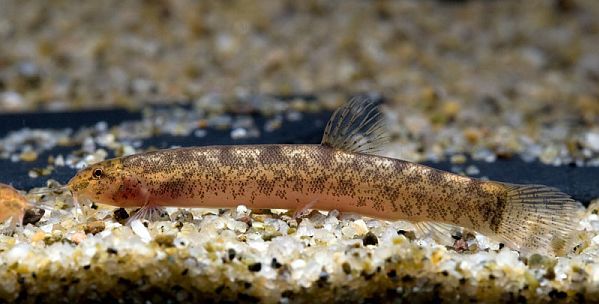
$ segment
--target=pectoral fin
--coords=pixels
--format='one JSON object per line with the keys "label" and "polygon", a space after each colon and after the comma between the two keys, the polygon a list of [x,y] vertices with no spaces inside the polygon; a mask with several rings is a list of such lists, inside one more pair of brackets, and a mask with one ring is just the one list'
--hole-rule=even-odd
{"label": "pectoral fin", "polygon": [[422,234],[430,234],[433,239],[438,243],[443,245],[450,246],[454,244],[453,234],[458,231],[463,229],[454,225],[442,223],[434,222],[419,222],[414,224]]}

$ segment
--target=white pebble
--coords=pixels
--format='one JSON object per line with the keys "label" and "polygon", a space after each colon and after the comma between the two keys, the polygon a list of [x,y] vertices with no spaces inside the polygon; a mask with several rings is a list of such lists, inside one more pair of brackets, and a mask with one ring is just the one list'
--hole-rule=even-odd
{"label": "white pebble", "polygon": [[247,130],[243,128],[237,128],[232,130],[230,135],[232,139],[241,139],[247,137]]}
{"label": "white pebble", "polygon": [[587,146],[592,150],[596,152],[599,152],[599,132],[588,132],[585,137],[585,141]]}
{"label": "white pebble", "polygon": [[356,234],[356,230],[352,227],[350,226],[346,226],[341,229],[342,234],[347,238],[349,239],[353,238]]}
{"label": "white pebble", "polygon": [[23,259],[27,257],[31,249],[31,245],[27,243],[22,243],[15,245],[5,256],[5,260],[8,265],[13,264],[19,262]]}
{"label": "white pebble", "polygon": [[108,134],[104,134],[102,135],[97,137],[96,140],[100,146],[108,146],[114,143],[116,138],[115,137],[113,134],[109,133]]}
{"label": "white pebble", "polygon": [[282,263],[286,263],[299,255],[303,249],[302,243],[296,239],[292,237],[286,236],[280,236],[272,239],[268,248],[268,254],[275,258]]}
{"label": "white pebble", "polygon": [[599,265],[596,264],[592,266],[591,271],[592,280],[597,283],[599,283]]}
{"label": "white pebble", "polygon": [[95,127],[97,131],[103,132],[107,131],[108,127],[108,125],[106,121],[100,121],[96,123]]}
{"label": "white pebble", "polygon": [[298,228],[296,234],[301,237],[302,236],[313,236],[315,231],[315,229],[312,223],[309,219],[303,219]]}
{"label": "white pebble", "polygon": [[471,165],[466,168],[465,173],[468,175],[477,175],[481,172],[480,171],[476,166],[472,165]]}
{"label": "white pebble", "polygon": [[515,251],[510,250],[506,249],[502,249],[499,253],[496,258],[496,262],[499,267],[506,267],[510,268],[514,267],[514,269],[517,265],[523,263],[518,260],[518,253]]}
{"label": "white pebble", "polygon": [[362,235],[368,232],[369,230],[365,222],[361,219],[355,221],[353,221],[351,225],[355,230],[358,235]]}
{"label": "white pebble", "polygon": [[127,156],[130,155],[135,154],[135,150],[132,146],[126,145],[123,148],[123,156]]}
{"label": "white pebble", "polygon": [[149,242],[152,238],[149,232],[149,231],[139,219],[137,219],[132,222],[131,223],[131,228],[135,234],[139,236],[145,243]]}
{"label": "white pebble", "polygon": [[88,153],[92,153],[95,151],[96,147],[93,139],[89,137],[88,137],[86,138],[85,138],[83,143],[82,146],[82,150]]}
{"label": "white pebble", "polygon": [[236,209],[236,212],[239,214],[244,214],[248,212],[248,208],[244,205],[238,205]]}
{"label": "white pebble", "polygon": [[10,108],[14,108],[18,107],[22,105],[24,100],[22,96],[21,95],[17,93],[12,91],[9,91],[4,93],[0,94],[0,106],[4,106]]}
{"label": "white pebble", "polygon": [[287,120],[292,121],[298,121],[302,119],[303,117],[302,113],[300,112],[292,111],[294,112],[289,112],[287,115]]}
{"label": "white pebble", "polygon": [[294,260],[291,264],[291,267],[295,270],[305,267],[306,263],[305,261],[301,259],[296,259],[298,260]]}
{"label": "white pebble", "polygon": [[60,167],[65,166],[65,162],[64,158],[62,154],[59,154],[55,159],[54,164],[55,166]]}
{"label": "white pebble", "polygon": [[194,131],[194,136],[198,137],[199,138],[205,137],[207,135],[207,131],[204,129],[198,129]]}

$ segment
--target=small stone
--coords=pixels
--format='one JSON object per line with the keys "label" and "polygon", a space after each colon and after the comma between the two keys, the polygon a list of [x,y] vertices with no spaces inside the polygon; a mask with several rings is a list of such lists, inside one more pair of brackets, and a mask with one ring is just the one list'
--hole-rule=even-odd
{"label": "small stone", "polygon": [[148,242],[151,240],[151,236],[148,229],[147,228],[140,220],[135,220],[131,222],[131,228],[135,234],[139,236],[144,242]]}
{"label": "small stone", "polygon": [[159,245],[165,247],[173,247],[174,245],[174,241],[175,237],[174,235],[166,234],[158,234],[154,239],[155,242]]}
{"label": "small stone", "polygon": [[28,208],[30,209],[26,209],[24,215],[23,220],[23,224],[24,226],[28,224],[34,224],[38,222],[43,216],[45,214],[45,210],[44,209],[36,208]]}
{"label": "small stone", "polygon": [[273,269],[277,269],[283,266],[280,262],[278,262],[276,258],[273,258],[271,262],[271,266]]}
{"label": "small stone", "polygon": [[551,164],[558,156],[559,151],[558,151],[557,147],[553,146],[548,146],[550,147],[545,148],[539,157],[539,158],[543,163],[547,164]]}
{"label": "small stone", "polygon": [[5,92],[0,94],[0,108],[13,109],[20,109],[24,104],[24,100],[25,100],[22,95],[18,94],[17,92],[9,91],[10,92]]}
{"label": "small stone", "polygon": [[363,235],[369,231],[367,225],[366,227],[366,223],[361,219],[360,219],[352,222],[350,226],[355,229],[357,235]]}
{"label": "small stone", "polygon": [[452,164],[464,164],[466,161],[467,160],[465,155],[461,154],[457,154],[452,156],[451,156],[450,160]]}
{"label": "small stone", "polygon": [[453,247],[455,251],[459,252],[463,252],[467,250],[468,250],[468,245],[466,241],[462,239],[459,239],[455,241]]}
{"label": "small stone", "polygon": [[414,231],[410,231],[402,230],[401,229],[397,231],[398,236],[399,235],[404,235],[407,239],[412,240],[416,239],[416,235]]}
{"label": "small stone", "polygon": [[365,234],[362,240],[364,246],[373,245],[378,245],[378,239],[374,233],[370,232],[369,232]]}
{"label": "small stone", "polygon": [[354,228],[350,226],[346,226],[341,229],[341,231],[344,237],[349,238],[353,238],[356,234],[356,232]]}
{"label": "small stone", "polygon": [[201,138],[206,136],[207,135],[207,131],[204,129],[198,129],[194,131],[194,136]]}
{"label": "small stone", "polygon": [[348,262],[344,262],[343,264],[342,262],[342,270],[343,270],[345,274],[351,274],[351,267],[349,263]]}
{"label": "small stone", "polygon": [[129,214],[127,212],[124,208],[119,208],[113,211],[113,217],[116,221],[120,222],[128,218],[129,218]]}
{"label": "small stone", "polygon": [[452,100],[444,103],[442,108],[443,114],[444,114],[449,118],[453,118],[459,113],[460,109],[460,103],[457,101]]}
{"label": "small stone", "polygon": [[236,212],[236,216],[241,217],[249,215],[252,212],[247,207],[243,205],[238,205],[235,210]]}
{"label": "small stone", "polygon": [[36,233],[31,236],[31,242],[35,242],[40,241],[44,239],[46,234],[42,231],[37,231]]}
{"label": "small stone", "polygon": [[65,166],[65,161],[63,155],[59,155],[55,158],[54,163],[54,165],[58,167],[61,167]]}
{"label": "small stone", "polygon": [[124,147],[123,145],[122,155],[120,156],[126,156],[131,155],[136,153],[135,148],[131,146],[127,145],[125,145]]}
{"label": "small stone", "polygon": [[542,268],[545,263],[544,261],[545,259],[542,255],[535,253],[536,254],[532,254],[528,259],[528,266],[532,268]]}
{"label": "small stone", "polygon": [[465,172],[468,175],[476,175],[480,174],[480,170],[475,166],[473,165],[469,165],[471,166],[466,167]]}
{"label": "small stone", "polygon": [[193,214],[189,211],[185,209],[180,209],[175,212],[171,216],[174,221],[183,222],[192,222],[193,220]]}
{"label": "small stone", "polygon": [[31,150],[29,151],[25,151],[20,154],[20,158],[22,161],[31,162],[35,161],[36,160],[38,156],[36,152]]}
{"label": "small stone", "polygon": [[71,241],[76,244],[79,244],[84,241],[87,237],[86,233],[80,231],[75,233],[70,237],[70,239]]}
{"label": "small stone", "polygon": [[285,236],[280,236],[272,239],[268,249],[268,253],[275,258],[280,262],[286,263],[291,262],[291,259],[295,258],[297,254],[303,250],[303,246],[301,242],[297,239],[293,237]]}
{"label": "small stone", "polygon": [[84,225],[83,229],[86,234],[90,234],[90,233],[94,235],[98,233],[103,231],[105,228],[105,223],[102,221],[94,221]]}
{"label": "small stone", "polygon": [[260,271],[262,267],[261,263],[257,262],[259,263],[255,263],[248,265],[248,270],[252,272],[258,272]]}
{"label": "small stone", "polygon": [[464,130],[464,136],[467,141],[471,144],[475,144],[479,141],[482,136],[481,132],[477,129],[473,128],[468,128]]}
{"label": "small stone", "polygon": [[599,152],[599,132],[590,132],[586,134],[585,138],[585,142],[588,147],[593,151],[595,152]]}
{"label": "small stone", "polygon": [[242,128],[236,128],[232,130],[230,134],[231,138],[235,140],[237,139],[241,139],[246,138],[248,133],[246,129]]}
{"label": "small stone", "polygon": [[231,248],[229,248],[227,252],[228,253],[228,257],[229,261],[231,261],[235,258],[236,254],[236,253],[235,249]]}

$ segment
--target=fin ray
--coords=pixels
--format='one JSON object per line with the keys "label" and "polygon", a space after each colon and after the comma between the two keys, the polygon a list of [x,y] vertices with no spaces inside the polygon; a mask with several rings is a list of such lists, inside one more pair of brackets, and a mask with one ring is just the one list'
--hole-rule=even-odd
{"label": "fin ray", "polygon": [[494,238],[513,248],[525,253],[534,252],[549,255],[563,256],[572,249],[577,234],[576,224],[580,218],[580,212],[585,209],[581,204],[575,201],[566,194],[555,188],[539,185],[522,185],[498,183],[506,187],[505,202],[505,208],[498,223]]}
{"label": "fin ray", "polygon": [[389,138],[386,134],[386,129],[383,115],[379,110],[376,104],[369,99],[364,97],[355,97],[334,112],[325,129],[321,144],[324,145],[350,152],[365,153],[377,153],[383,145],[388,142]]}
{"label": "fin ray", "polygon": [[145,220],[152,221],[159,220],[164,217],[168,217],[170,221],[170,217],[166,211],[167,210],[163,207],[150,205],[146,205],[141,208],[127,220],[127,225],[130,225],[133,221],[138,220]]}
{"label": "fin ray", "polygon": [[464,229],[458,226],[449,224],[436,222],[422,221],[414,224],[417,228],[422,234],[430,234],[433,239],[438,243],[443,245],[450,246],[454,244],[454,240],[452,236],[452,232],[459,231],[461,232]]}

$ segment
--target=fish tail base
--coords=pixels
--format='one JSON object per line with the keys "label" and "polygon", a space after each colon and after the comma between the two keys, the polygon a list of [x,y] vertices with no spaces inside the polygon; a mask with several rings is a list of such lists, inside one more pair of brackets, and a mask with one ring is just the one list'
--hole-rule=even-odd
{"label": "fish tail base", "polygon": [[498,204],[503,209],[495,220],[491,220],[492,229],[497,239],[507,245],[524,253],[536,253],[553,256],[561,256],[571,252],[575,244],[577,233],[576,229],[584,209],[582,205],[557,189],[541,185],[519,185],[498,183],[506,189],[498,197]]}

